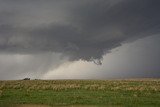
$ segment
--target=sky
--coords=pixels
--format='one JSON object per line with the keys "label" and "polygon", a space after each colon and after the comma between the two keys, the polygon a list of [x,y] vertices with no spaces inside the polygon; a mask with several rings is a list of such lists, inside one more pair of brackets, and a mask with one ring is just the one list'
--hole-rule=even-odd
{"label": "sky", "polygon": [[160,13],[160,0],[0,0],[0,80],[22,79],[28,77],[32,79],[103,79],[136,78],[160,78]]}

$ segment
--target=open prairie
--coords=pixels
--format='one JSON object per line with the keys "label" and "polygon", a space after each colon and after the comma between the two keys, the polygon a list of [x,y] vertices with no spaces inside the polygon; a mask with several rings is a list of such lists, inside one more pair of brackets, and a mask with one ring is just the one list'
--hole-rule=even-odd
{"label": "open prairie", "polygon": [[[23,107],[25,107],[29,104],[30,105],[34,105],[33,107],[35,107],[35,103],[36,104],[38,105],[59,106],[71,106],[72,104],[72,107],[80,105],[80,107],[84,104],[84,107],[95,105],[93,106],[121,107],[136,107],[140,106],[155,107],[159,107],[160,105],[160,79],[129,79],[127,80],[27,80],[5,81],[0,81],[0,107],[4,107],[8,105],[19,105]],[[38,106],[36,107],[40,107],[42,106]]]}

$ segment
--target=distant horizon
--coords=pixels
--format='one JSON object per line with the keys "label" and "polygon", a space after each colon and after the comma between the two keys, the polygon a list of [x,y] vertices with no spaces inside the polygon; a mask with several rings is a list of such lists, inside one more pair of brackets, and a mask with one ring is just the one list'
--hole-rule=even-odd
{"label": "distant horizon", "polygon": [[[101,81],[102,80],[103,81],[104,80],[104,81],[106,80],[107,81],[107,80],[148,80],[148,79],[150,80],[151,79],[151,80],[154,80],[154,79],[160,79],[160,77],[127,77],[127,78],[107,78],[107,79],[65,79],[65,78],[64,79],[41,79],[41,78],[30,78],[28,77],[30,80],[28,80],[29,82],[30,80],[49,80],[50,81],[51,80],[52,81],[53,80],[54,81],[54,80],[82,80],[83,81],[83,80],[95,80],[95,81],[97,80],[98,81],[100,80]],[[22,78],[22,79],[6,79],[6,80],[0,80],[0,81],[21,81],[21,80],[24,80],[25,78]],[[26,81],[27,81],[27,80]]]}

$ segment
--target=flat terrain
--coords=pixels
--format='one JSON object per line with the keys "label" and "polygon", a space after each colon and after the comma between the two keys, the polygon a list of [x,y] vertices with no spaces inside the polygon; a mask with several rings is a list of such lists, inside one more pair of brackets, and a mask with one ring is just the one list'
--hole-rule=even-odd
{"label": "flat terrain", "polygon": [[160,79],[132,79],[128,80],[28,80],[6,81],[0,81],[0,107],[5,107],[8,105],[19,105],[19,107],[28,107],[27,104],[35,106],[37,106],[34,104],[41,105],[36,107],[42,107],[44,106],[42,105],[57,106],[68,106],[72,105],[72,107],[85,107],[90,107],[94,104],[94,107],[101,106],[106,107],[140,107],[138,106],[147,107],[160,107]]}

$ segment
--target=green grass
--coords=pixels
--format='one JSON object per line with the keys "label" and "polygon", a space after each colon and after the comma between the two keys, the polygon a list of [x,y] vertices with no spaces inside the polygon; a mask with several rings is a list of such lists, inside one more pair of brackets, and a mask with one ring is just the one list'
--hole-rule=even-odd
{"label": "green grass", "polygon": [[55,105],[87,105],[108,106],[113,106],[134,107],[160,107],[160,79],[146,79],[142,80],[105,80],[107,81],[99,80],[55,80],[51,81],[43,80],[21,81],[0,81],[0,106],[3,107],[3,105],[8,104],[42,104],[54,106]]}

